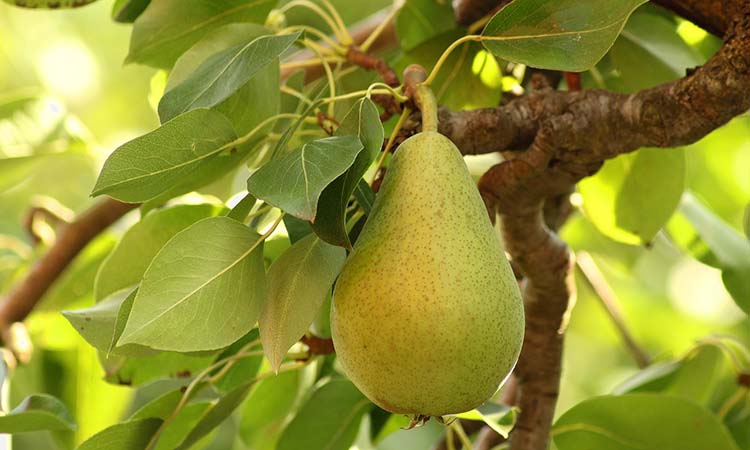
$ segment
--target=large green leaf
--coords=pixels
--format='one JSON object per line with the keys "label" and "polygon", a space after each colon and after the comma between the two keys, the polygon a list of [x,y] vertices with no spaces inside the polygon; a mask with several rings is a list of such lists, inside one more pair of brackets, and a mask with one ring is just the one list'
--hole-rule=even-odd
{"label": "large green leaf", "polygon": [[672,149],[668,150],[644,148],[634,153],[623,155],[608,161],[596,175],[580,182],[578,186],[583,197],[585,213],[601,232],[618,241],[630,244],[640,244],[649,243],[668,220],[676,208],[684,190],[685,182],[685,157],[683,149]]}
{"label": "large green leaf", "polygon": [[224,150],[229,150],[228,145],[237,138],[231,124],[222,114],[206,109],[198,109],[180,116],[149,133],[125,144],[113,152],[106,161],[93,190],[93,195],[107,194],[121,201],[137,203],[151,199],[168,190],[176,183],[187,177],[200,165]]}
{"label": "large green leaf", "polygon": [[363,98],[354,105],[344,118],[336,132],[338,136],[352,135],[358,137],[364,146],[364,151],[360,152],[352,166],[322,191],[318,204],[318,210],[312,228],[320,238],[334,245],[351,248],[346,227],[346,210],[349,199],[357,185],[373,160],[383,147],[384,132],[377,109],[370,99]]}
{"label": "large green leaf", "polygon": [[319,197],[324,189],[351,166],[364,146],[356,136],[334,136],[334,137],[319,139],[305,144],[300,150],[291,152],[266,164],[248,179],[248,191],[256,197],[282,209],[286,212],[305,220],[313,220],[317,211]]}
{"label": "large green leaf", "polygon": [[199,220],[221,213],[222,207],[203,203],[202,205],[180,205],[153,212],[127,230],[120,241],[101,266],[97,274],[94,289],[96,299],[102,299],[119,290],[138,284],[154,256],[173,236]]}
{"label": "large green leaf", "polygon": [[186,378],[205,368],[214,361],[214,355],[194,355],[171,352],[159,352],[150,356],[138,357],[128,357],[116,354],[119,349],[105,359],[100,359],[105,373],[105,379],[108,383],[131,386],[139,386],[157,380],[172,378]]}
{"label": "large green leaf", "polygon": [[292,409],[298,394],[301,375],[301,371],[288,371],[263,380],[256,385],[244,403],[239,428],[239,433],[242,440],[249,448],[260,450],[267,450],[274,448],[286,419]]}
{"label": "large green leaf", "polygon": [[349,380],[337,379],[324,384],[317,389],[286,428],[278,441],[277,450],[306,450],[311,449],[344,450],[348,449],[354,441],[358,431],[362,417],[372,405],[357,389]]}
{"label": "large green leaf", "polygon": [[499,57],[534,67],[575,72],[585,71],[594,66],[610,48],[633,11],[648,0],[613,0],[604,2],[599,0],[515,0],[499,11],[486,26],[482,35],[488,39],[482,42],[488,50]]}
{"label": "large green leaf", "polygon": [[162,419],[148,418],[120,423],[109,427],[97,433],[82,443],[76,450],[132,450],[145,448],[155,433],[162,423]]}
{"label": "large green leaf", "polygon": [[263,23],[266,17],[275,4],[277,0],[223,0],[219,2],[195,0],[153,0],[135,22],[130,43],[130,50],[125,62],[135,62],[162,68],[170,68],[181,54],[213,29],[231,22],[246,22]]}
{"label": "large green leaf", "polygon": [[111,14],[113,19],[118,22],[127,23],[131,23],[135,21],[146,8],[150,4],[151,0],[116,0],[113,5]]}
{"label": "large green leaf", "polygon": [[18,433],[45,430],[75,430],[77,426],[69,411],[61,401],[54,397],[44,394],[36,394],[25,398],[20,404],[8,413],[0,417],[0,433]]}
{"label": "large green leaf", "polygon": [[0,157],[20,157],[43,153],[44,147],[55,140],[68,134],[65,129],[65,121],[68,115],[63,105],[58,101],[51,98],[31,95],[21,95],[0,99],[0,127],[3,131],[0,135]]}
{"label": "large green leaf", "polygon": [[260,236],[235,220],[225,217],[206,218],[175,235],[156,256],[145,273],[126,326],[118,344],[136,343],[157,349],[186,352],[218,349],[233,343],[251,330],[257,320],[265,293],[265,273],[262,254],[263,248]]}
{"label": "large green leaf", "polygon": [[687,69],[702,64],[701,60],[696,53],[676,32],[677,23],[665,17],[649,12],[649,13],[639,11],[633,15],[609,52],[612,66],[611,70],[617,77],[607,79],[607,87],[617,91],[633,92],[665,83],[684,76]]}
{"label": "large green leaf", "polygon": [[717,216],[692,195],[688,192],[684,195],[680,204],[680,212],[688,219],[702,239],[706,243],[718,260],[722,267],[722,278],[726,287],[739,307],[748,314],[750,314],[750,240],[744,238],[741,233],[730,226]]}
{"label": "large green leaf", "polygon": [[671,450],[739,450],[728,431],[714,414],[693,402],[679,397],[656,394],[628,394],[620,396],[604,396],[585,400],[564,413],[555,423],[552,432],[555,443],[559,450],[580,450],[585,448],[615,450],[644,450],[648,449]]}
{"label": "large green leaf", "polygon": [[198,108],[215,106],[228,98],[252,79],[254,75],[269,65],[276,62],[281,54],[288,49],[299,36],[299,33],[274,36],[262,36],[245,43],[224,50],[208,58],[183,81],[165,94],[160,101],[158,110],[162,122],[166,122],[183,113]]}
{"label": "large green leaf", "polygon": [[44,8],[49,9],[72,8],[76,8],[85,6],[98,0],[3,0],[9,4],[26,8]]}
{"label": "large green leaf", "polygon": [[510,432],[514,427],[518,410],[515,408],[505,405],[491,402],[488,402],[475,409],[455,416],[459,418],[463,419],[483,422],[503,437],[507,438]]}
{"label": "large green leaf", "polygon": [[62,311],[62,313],[78,333],[92,346],[103,352],[109,352],[112,346],[119,312],[124,302],[129,299],[131,303],[135,296],[135,289],[124,289],[114,293],[100,302],[91,307],[83,309]]}
{"label": "large green leaf", "polygon": [[397,14],[395,25],[401,48],[408,51],[431,38],[456,27],[456,23],[451,2],[431,0],[405,0]]}
{"label": "large green leaf", "polygon": [[223,396],[209,407],[194,427],[190,431],[184,439],[176,449],[181,450],[188,449],[218,426],[233,413],[236,408],[243,402],[254,383],[252,380],[237,387]]}
{"label": "large green leaf", "polygon": [[[279,88],[280,69],[277,63],[273,62],[260,69],[251,79],[226,99],[212,108],[223,114],[231,121],[239,135],[244,135],[256,127],[262,121],[278,113],[281,95]],[[250,23],[233,23],[218,28],[209,33],[181,56],[170,73],[166,88],[167,94],[187,79],[209,58],[222,51],[271,33],[266,27]],[[264,132],[270,129],[270,124],[267,130],[260,131],[255,138],[249,140],[246,146],[251,146],[264,137]]]}
{"label": "large green leaf", "polygon": [[267,298],[259,319],[260,335],[265,353],[274,369],[278,370],[288,349],[303,336],[314,319],[327,296],[346,259],[346,252],[343,248],[334,246],[323,241],[314,235],[308,235],[297,242],[279,257],[269,268]]}

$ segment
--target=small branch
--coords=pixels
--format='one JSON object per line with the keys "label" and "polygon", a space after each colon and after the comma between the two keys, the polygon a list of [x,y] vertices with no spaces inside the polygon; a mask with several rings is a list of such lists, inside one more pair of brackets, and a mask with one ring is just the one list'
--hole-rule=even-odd
{"label": "small branch", "polygon": [[9,292],[0,301],[0,330],[4,335],[14,322],[23,321],[36,305],[48,289],[82,249],[94,238],[105,229],[129,211],[137,207],[137,204],[127,204],[108,198],[99,202],[81,214],[69,224],[62,227],[55,242],[49,250],[30,270],[25,277]]}
{"label": "small branch", "polygon": [[61,224],[68,224],[73,218],[73,212],[57,202],[50,198],[45,198],[37,202],[28,209],[22,220],[22,225],[26,230],[34,244],[38,244],[49,240],[51,236],[46,236],[51,232],[45,231],[50,227],[40,228],[40,219],[55,227]]}
{"label": "small branch", "polygon": [[638,345],[628,329],[621,311],[617,297],[592,257],[585,251],[579,251],[576,255],[576,262],[587,281],[597,295],[618,332],[626,347],[636,362],[639,368],[646,368],[651,362],[650,358],[645,350]]}
{"label": "small branch", "polygon": [[[383,20],[387,20],[389,16],[389,11],[384,10],[354,25],[350,30],[353,41],[355,45],[361,45],[370,35],[374,31],[382,24]],[[374,53],[392,46],[397,42],[394,25],[391,20],[370,47],[367,53]],[[311,66],[305,67],[305,78],[307,82],[317,79],[324,75],[324,68],[319,64]],[[311,50],[306,50],[298,53],[292,57],[289,61],[302,61],[312,59],[316,56]],[[299,69],[295,68],[296,69],[282,70],[280,79],[285,80]]]}

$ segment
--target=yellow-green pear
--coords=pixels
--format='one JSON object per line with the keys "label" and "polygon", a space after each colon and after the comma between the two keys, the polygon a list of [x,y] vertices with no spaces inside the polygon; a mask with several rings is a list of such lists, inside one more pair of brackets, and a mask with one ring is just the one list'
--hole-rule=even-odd
{"label": "yellow-green pear", "polygon": [[434,416],[463,412],[479,406],[494,394],[516,364],[523,338],[524,326],[523,305],[517,284],[477,189],[457,148],[448,138],[434,131],[425,131],[408,139],[400,145],[390,165],[370,216],[355,245],[336,284],[331,313],[331,330],[338,358],[346,374],[367,397],[382,408],[395,413]]}

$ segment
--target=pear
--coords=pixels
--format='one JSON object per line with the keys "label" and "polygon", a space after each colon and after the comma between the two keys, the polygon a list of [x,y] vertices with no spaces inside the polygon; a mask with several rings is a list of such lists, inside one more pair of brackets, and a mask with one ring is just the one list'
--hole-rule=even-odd
{"label": "pear", "polygon": [[476,187],[457,148],[448,138],[434,131],[425,131],[408,139],[400,145],[390,165],[371,213],[336,283],[331,312],[331,331],[338,359],[347,376],[374,403],[391,412],[424,416],[440,416],[467,411],[477,407],[493,395],[512,370],[519,356],[524,330],[523,305],[518,286]]}

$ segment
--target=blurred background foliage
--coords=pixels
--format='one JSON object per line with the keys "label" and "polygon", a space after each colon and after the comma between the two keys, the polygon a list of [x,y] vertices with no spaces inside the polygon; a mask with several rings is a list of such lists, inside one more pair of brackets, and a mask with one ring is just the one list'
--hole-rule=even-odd
{"label": "blurred background foliage", "polygon": [[[706,336],[729,335],[750,344],[750,322],[722,282],[722,262],[706,233],[728,233],[746,244],[749,232],[750,170],[750,120],[746,114],[697,143],[678,151],[653,150],[609,161],[600,174],[582,183],[573,200],[578,209],[560,233],[575,251],[589,253],[619,301],[623,317],[636,340],[656,362],[680,358]],[[148,67],[122,64],[128,49],[130,26],[109,19],[113,1],[103,0],[85,8],[59,11],[25,10],[0,3],[0,159],[0,291],[7,290],[46,246],[34,247],[21,224],[28,207],[40,203],[56,210],[79,212],[92,202],[89,194],[104,158],[117,146],[158,126],[158,118],[153,108],[166,80],[164,74]],[[177,385],[173,380],[150,381],[135,389],[107,382],[96,352],[73,329],[58,311],[93,305],[93,281],[99,265],[129,224],[121,224],[89,245],[46,296],[40,308],[27,322],[34,345],[34,359],[14,373],[10,405],[33,392],[46,392],[62,398],[79,423],[78,431],[18,435],[13,446],[19,449],[68,448],[126,416],[149,399]],[[683,76],[685,69],[701,64],[720,46],[719,40],[652,7],[639,10],[606,58],[583,78],[586,87],[630,92]],[[578,269],[576,276],[578,292],[568,331],[558,415],[588,397],[609,393],[639,370],[624,346],[598,296]],[[292,373],[259,384],[234,417],[206,442],[207,448],[270,449],[304,395],[304,373]],[[435,88],[443,103],[455,109],[496,105],[502,90],[516,89],[523,72],[499,73],[503,64],[476,45],[455,54],[457,72]],[[711,367],[708,375],[669,381],[672,390],[690,396],[703,395],[704,404],[716,408],[733,382],[730,363],[701,363],[693,365]],[[417,44],[408,36],[401,35],[403,50],[391,55],[397,69],[416,61],[429,66],[458,33],[451,24],[435,19],[439,32],[434,38]],[[376,445],[379,450],[429,448],[443,429],[432,422],[420,430],[394,432]],[[336,1],[348,24],[389,5],[384,0],[351,3]],[[653,204],[670,218],[666,229],[633,230],[632,221],[647,227]],[[363,423],[357,446],[374,449],[366,436],[377,415],[370,414]],[[467,158],[472,171],[480,175],[497,157]],[[370,74],[346,77],[341,84],[368,85]],[[707,232],[696,225],[696,213],[719,227]],[[288,21],[315,21],[293,10]],[[271,256],[289,244],[268,242]],[[702,351],[699,358],[722,358]],[[650,168],[646,173],[635,169],[640,164]]]}

